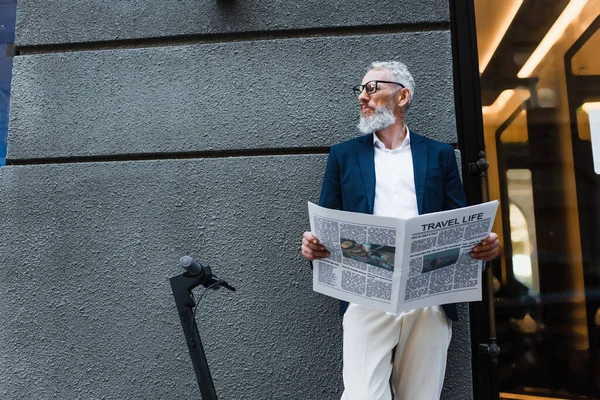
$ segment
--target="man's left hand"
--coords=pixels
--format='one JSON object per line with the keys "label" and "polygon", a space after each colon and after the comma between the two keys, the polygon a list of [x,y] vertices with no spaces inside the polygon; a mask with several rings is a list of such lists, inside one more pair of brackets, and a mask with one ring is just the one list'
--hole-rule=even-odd
{"label": "man's left hand", "polygon": [[498,235],[492,231],[489,236],[486,238],[478,245],[473,248],[470,254],[473,259],[485,261],[490,261],[494,259],[498,256],[499,252],[499,244]]}

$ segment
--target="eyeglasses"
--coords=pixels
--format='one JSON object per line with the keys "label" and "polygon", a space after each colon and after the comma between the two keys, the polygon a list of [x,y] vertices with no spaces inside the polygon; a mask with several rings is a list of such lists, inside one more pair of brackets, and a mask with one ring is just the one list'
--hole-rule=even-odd
{"label": "eyeglasses", "polygon": [[363,90],[366,90],[367,94],[371,94],[375,93],[379,89],[378,87],[378,83],[396,84],[404,88],[406,87],[404,85],[397,82],[386,81],[382,80],[372,80],[363,85],[358,85],[354,87],[353,88],[355,95],[358,96],[362,93]]}

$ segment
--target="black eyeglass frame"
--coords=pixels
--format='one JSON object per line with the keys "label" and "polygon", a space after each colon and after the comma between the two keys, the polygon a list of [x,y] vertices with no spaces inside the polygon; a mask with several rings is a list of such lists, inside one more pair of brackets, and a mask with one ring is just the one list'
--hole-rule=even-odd
{"label": "black eyeglass frame", "polygon": [[[367,94],[373,94],[377,92],[378,89],[379,91],[378,85],[379,83],[383,83],[394,84],[401,86],[402,88],[406,88],[403,84],[396,82],[381,80],[374,80],[366,82],[364,85],[358,85],[352,88],[356,96],[358,96],[363,92],[361,91],[366,90]],[[374,88],[370,89],[366,86],[373,82],[375,82],[375,84]]]}

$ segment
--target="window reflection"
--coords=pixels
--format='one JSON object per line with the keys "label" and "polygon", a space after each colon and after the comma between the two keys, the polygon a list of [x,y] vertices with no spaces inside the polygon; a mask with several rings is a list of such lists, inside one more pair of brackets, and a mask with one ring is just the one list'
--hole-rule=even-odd
{"label": "window reflection", "polygon": [[506,171],[509,202],[510,234],[512,245],[512,265],[514,278],[529,288],[529,295],[535,296],[540,293],[538,262],[536,246],[535,213],[533,201],[533,192],[531,171],[527,169],[510,169]]}
{"label": "window reflection", "polygon": [[502,349],[498,369],[502,399],[559,398],[571,399],[600,398],[600,190],[600,59],[597,55],[600,44],[600,0],[509,0],[475,0],[475,9],[481,80],[485,144],[490,166],[488,173],[490,198],[501,200],[500,216],[494,228],[501,238],[505,256],[492,268],[498,286],[495,291],[498,341]]}
{"label": "window reflection", "polygon": [[592,148],[592,155],[595,173],[600,175],[600,102],[585,102],[577,111],[577,126],[579,139],[589,141]]}

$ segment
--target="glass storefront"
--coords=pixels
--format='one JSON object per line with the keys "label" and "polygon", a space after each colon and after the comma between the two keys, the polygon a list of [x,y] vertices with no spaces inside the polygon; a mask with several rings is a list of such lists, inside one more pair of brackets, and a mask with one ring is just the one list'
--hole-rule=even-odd
{"label": "glass storefront", "polygon": [[494,229],[502,238],[503,256],[493,263],[496,332],[501,349],[497,369],[500,399],[600,399],[600,53],[600,0],[474,0],[486,155],[489,163],[488,178],[490,198],[501,200],[501,210]]}
{"label": "glass storefront", "polygon": [[15,31],[16,11],[16,4],[17,0],[0,0],[0,166],[4,166],[6,159],[6,150],[8,129],[9,107],[10,90],[12,67],[12,55]]}

